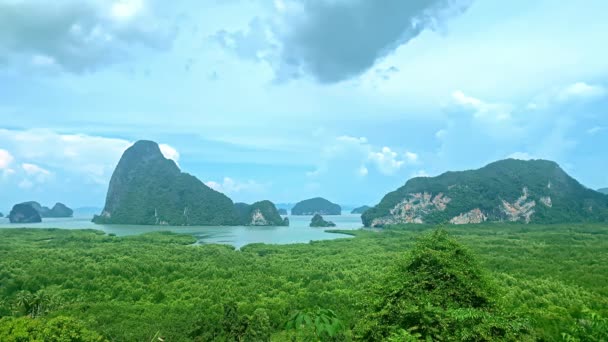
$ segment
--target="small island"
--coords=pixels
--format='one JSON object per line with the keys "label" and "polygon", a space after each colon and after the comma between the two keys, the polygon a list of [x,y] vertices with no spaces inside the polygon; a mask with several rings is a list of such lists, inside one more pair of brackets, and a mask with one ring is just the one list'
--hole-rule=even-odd
{"label": "small island", "polygon": [[352,210],[351,213],[352,214],[362,214],[367,210],[372,208],[366,205],[365,205],[360,207],[359,207]]}
{"label": "small island", "polygon": [[0,212],[0,218],[4,217],[3,213]]}
{"label": "small island", "polygon": [[331,221],[325,221],[321,215],[317,214],[315,214],[312,219],[310,225],[310,227],[334,227],[337,225]]}
{"label": "small island", "polygon": [[42,218],[64,218],[73,216],[73,210],[66,206],[65,204],[57,202],[52,209],[46,206],[43,206],[39,203],[35,201],[30,201],[22,203],[23,204],[31,205],[30,206],[37,211]]}
{"label": "small island", "polygon": [[281,217],[275,205],[271,201],[266,200],[257,202],[250,205],[245,203],[235,203],[234,208],[239,218],[239,224],[246,226],[289,226],[289,219]]}
{"label": "small island", "polygon": [[31,204],[27,203],[21,203],[13,206],[12,210],[9,214],[9,219],[10,223],[36,223],[43,222],[39,213]]}
{"label": "small island", "polygon": [[291,213],[293,215],[313,215],[317,214],[324,215],[341,215],[341,209],[340,205],[331,202],[323,198],[318,197],[309,199],[299,202],[292,208]]}

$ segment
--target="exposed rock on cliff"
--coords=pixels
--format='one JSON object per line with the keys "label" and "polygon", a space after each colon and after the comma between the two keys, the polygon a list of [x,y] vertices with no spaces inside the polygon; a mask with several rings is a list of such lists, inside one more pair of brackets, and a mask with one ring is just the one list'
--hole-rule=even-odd
{"label": "exposed rock on cliff", "polygon": [[38,223],[42,221],[41,217],[37,210],[29,203],[22,203],[14,205],[9,215],[9,219],[11,223]]}
{"label": "exposed rock on cliff", "polygon": [[455,224],[480,223],[487,221],[500,221],[534,223],[591,222],[608,222],[608,197],[583,186],[567,174],[554,162],[542,160],[525,161],[509,159],[493,163],[477,170],[457,172],[448,172],[436,177],[413,178],[402,187],[386,195],[378,205],[368,210],[361,216],[365,226],[378,226],[409,223],[451,223]]}
{"label": "exposed rock on cliff", "polygon": [[193,176],[186,173],[182,173],[174,161],[165,158],[162,154],[158,145],[151,141],[138,141],[124,152],[112,176],[108,190],[105,206],[102,214],[94,217],[93,222],[106,224],[179,225],[237,225],[238,221],[233,202],[227,196],[210,188]]}
{"label": "exposed rock on cliff", "polygon": [[299,202],[292,208],[291,213],[293,215],[312,215],[316,214],[325,215],[341,215],[341,207],[337,204],[331,202],[323,198],[318,197]]}
{"label": "exposed rock on cliff", "polygon": [[271,202],[266,200],[254,203],[250,205],[243,203],[236,203],[235,208],[239,217],[239,222],[241,225],[252,226],[288,226],[289,222],[288,218],[283,219],[280,215],[274,204]]}
{"label": "exposed rock on cliff", "polygon": [[451,219],[450,222],[452,224],[478,224],[486,221],[487,217],[478,207],[466,213],[463,213],[458,216]]}
{"label": "exposed rock on cliff", "polygon": [[335,223],[334,223],[330,221],[325,221],[321,215],[317,214],[315,214],[311,220],[310,227],[334,227],[336,226]]}
{"label": "exposed rock on cliff", "polygon": [[502,200],[503,212],[506,216],[507,220],[512,222],[523,221],[529,223],[532,215],[534,214],[534,207],[536,206],[536,202],[533,200],[528,200],[528,189],[524,186],[522,196],[519,197],[514,203],[510,203],[505,200]]}

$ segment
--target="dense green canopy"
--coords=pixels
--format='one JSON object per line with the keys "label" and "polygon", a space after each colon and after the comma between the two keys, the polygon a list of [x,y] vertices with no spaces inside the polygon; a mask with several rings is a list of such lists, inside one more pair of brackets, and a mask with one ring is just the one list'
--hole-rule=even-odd
{"label": "dense green canopy", "polygon": [[[272,341],[337,341],[363,340],[364,333],[376,328],[378,336],[391,336],[394,341],[414,341],[416,334],[428,336],[423,327],[436,326],[443,335],[448,327],[455,330],[444,340],[459,340],[470,326],[473,334],[486,333],[490,324],[502,329],[503,318],[512,316],[515,326],[491,333],[493,337],[513,335],[527,324],[530,333],[536,340],[557,341],[567,336],[569,341],[601,341],[608,332],[608,253],[605,246],[608,230],[605,225],[526,225],[486,224],[479,225],[449,226],[448,231],[458,242],[444,236],[432,234],[436,227],[411,225],[376,231],[347,231],[356,238],[288,245],[253,244],[236,251],[233,247],[218,245],[191,245],[196,239],[187,235],[156,233],[124,237],[109,236],[93,230],[0,229],[0,340],[5,341],[3,333],[16,326],[53,327],[68,318],[71,322],[63,326],[83,335],[91,331],[113,341],[215,341],[260,337],[264,341],[270,332]],[[428,324],[412,331],[411,323],[428,316]]]}

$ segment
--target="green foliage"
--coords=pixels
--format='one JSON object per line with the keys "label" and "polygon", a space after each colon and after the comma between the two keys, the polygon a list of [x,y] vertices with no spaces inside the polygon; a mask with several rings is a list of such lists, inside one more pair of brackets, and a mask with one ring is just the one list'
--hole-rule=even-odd
{"label": "green foliage", "polygon": [[297,311],[286,324],[285,328],[289,330],[294,330],[297,332],[297,336],[304,340],[325,341],[337,340],[343,334],[344,326],[342,322],[338,318],[334,311],[326,309],[317,308],[315,311]]}
{"label": "green foliage", "polygon": [[[91,230],[27,229],[0,229],[0,317],[8,319],[27,319],[38,322],[45,322],[60,316],[78,319],[85,328],[113,341],[151,341],[156,335],[167,341],[228,341],[223,322],[243,338],[266,326],[263,311],[267,312],[271,341],[308,341],[315,336],[314,327],[286,330],[285,324],[296,311],[314,314],[318,307],[331,310],[342,323],[344,329],[332,339],[350,342],[366,325],[366,319],[385,292],[379,290],[396,287],[404,282],[387,282],[387,274],[392,274],[394,280],[405,279],[406,252],[414,250],[414,243],[421,235],[434,230],[434,226],[408,225],[376,231],[347,231],[356,238],[288,245],[253,244],[237,250],[230,246],[214,245],[192,245],[196,240],[193,236],[168,233],[153,233],[135,236],[118,237]],[[491,323],[500,326],[503,317],[521,317],[528,320],[532,335],[543,341],[559,341],[565,332],[585,342],[586,329],[576,333],[573,329],[589,320],[587,312],[608,318],[608,252],[606,248],[608,229],[605,225],[533,225],[488,224],[446,227],[451,236],[478,257],[465,264],[462,258],[448,264],[448,270],[458,270],[454,265],[477,266],[478,272],[455,272],[454,283],[466,293],[458,297],[458,303],[488,302],[479,308],[458,307],[435,290],[421,297],[449,304],[448,310],[439,305],[423,306],[419,316],[457,327],[470,326],[484,329],[468,332],[479,337]],[[380,331],[391,330],[385,337],[396,341],[421,338],[418,331],[395,326],[393,330],[379,326]],[[52,300],[42,300],[44,310],[28,310],[19,299],[22,295],[31,296],[41,293]],[[419,269],[428,270],[420,279],[432,279],[433,264],[420,263]],[[231,325],[225,317],[225,306],[231,302],[238,306],[226,316],[233,317]],[[478,284],[455,281],[477,276],[481,279]],[[446,252],[432,251],[440,261],[451,255]],[[457,332],[463,337],[468,330],[458,328]],[[39,312],[34,319],[27,317],[33,312]]]}
{"label": "green foliage", "polygon": [[94,223],[107,224],[172,225],[238,225],[238,220],[233,203],[227,196],[208,187],[195,177],[186,173],[182,173],[175,163],[171,160],[164,158],[157,144],[150,141],[139,141],[125,151],[112,176],[109,187],[103,214],[93,218]]}
{"label": "green foliage", "polygon": [[37,342],[95,342],[108,341],[97,333],[89,330],[80,322],[72,318],[59,316],[49,320],[38,319],[34,319],[27,317],[7,317],[0,319],[0,341],[7,342],[24,342],[28,341]]}
{"label": "green foliage", "polygon": [[574,342],[586,341],[601,342],[608,341],[608,319],[602,317],[596,313],[588,310],[585,310],[575,323],[570,326],[568,331],[562,334],[563,341]]}
{"label": "green foliage", "polygon": [[[437,210],[425,216],[424,222],[432,224],[447,223],[452,218],[475,209],[480,209],[492,221],[502,221],[507,219],[501,209],[503,199],[512,203],[522,196],[523,187],[528,188],[529,200],[536,201],[535,212],[531,218],[533,223],[608,222],[608,197],[583,186],[564,172],[556,163],[542,160],[525,161],[509,159],[493,163],[477,170],[457,172],[448,172],[436,177],[422,177],[410,179],[404,186],[386,195],[378,205],[366,211],[361,217],[365,226],[370,226],[374,219],[387,216],[396,205],[413,193],[428,193],[434,195],[442,193],[451,199],[444,211]],[[541,204],[540,199],[546,196],[552,199],[551,208]]]}
{"label": "green foliage", "polygon": [[468,249],[448,237],[446,230],[438,230],[421,238],[403,262],[399,264],[393,273],[381,287],[379,300],[372,308],[371,313],[364,323],[361,334],[364,340],[382,340],[405,331],[409,334],[415,334],[424,340],[437,340],[456,339],[465,341],[522,340],[526,328],[523,322],[502,312],[495,302],[496,287],[471,254]]}
{"label": "green foliage", "polygon": [[319,214],[315,214],[312,218],[309,226],[312,227],[334,227],[337,225],[331,221],[325,221],[321,215]]}
{"label": "green foliage", "polygon": [[316,198],[308,199],[297,203],[291,210],[291,215],[312,215],[316,214],[327,215],[341,215],[341,207],[337,204],[331,202],[323,198],[317,197]]}

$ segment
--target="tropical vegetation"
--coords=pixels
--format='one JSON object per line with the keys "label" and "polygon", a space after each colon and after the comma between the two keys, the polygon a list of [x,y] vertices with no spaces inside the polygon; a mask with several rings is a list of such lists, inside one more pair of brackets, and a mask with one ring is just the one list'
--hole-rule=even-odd
{"label": "tropical vegetation", "polygon": [[152,233],[135,236],[119,237],[92,230],[25,229],[1,229],[0,236],[0,341],[42,340],[50,341],[101,341],[343,341],[372,340],[400,341],[441,340],[489,341],[494,340],[583,341],[605,341],[608,335],[608,252],[606,248],[608,226],[595,224],[544,225],[498,224],[455,226],[409,225],[376,230],[343,231],[355,237],[304,244],[280,245],[252,244],[238,250],[226,245],[193,245],[195,237],[170,233]]}

